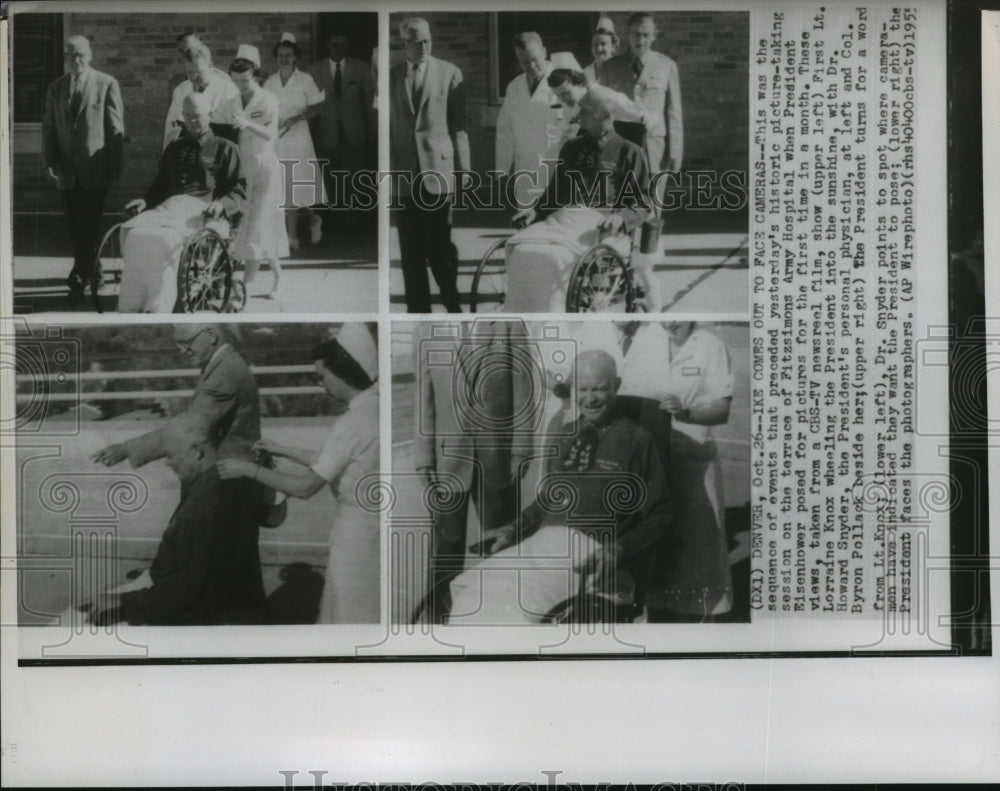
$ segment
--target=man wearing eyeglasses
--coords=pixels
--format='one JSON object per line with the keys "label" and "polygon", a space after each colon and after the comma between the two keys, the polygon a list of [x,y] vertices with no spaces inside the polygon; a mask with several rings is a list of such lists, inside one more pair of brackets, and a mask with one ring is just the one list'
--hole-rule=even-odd
{"label": "man wearing eyeglasses", "polygon": [[[252,459],[251,447],[260,437],[260,407],[257,386],[247,363],[234,347],[227,342],[221,327],[214,325],[181,324],[174,327],[174,338],[178,348],[202,370],[186,413],[193,413],[204,419],[218,444],[218,457]],[[166,455],[164,443],[165,429],[161,428],[124,442],[110,445],[95,454],[92,460],[110,467],[126,459],[136,468]]]}

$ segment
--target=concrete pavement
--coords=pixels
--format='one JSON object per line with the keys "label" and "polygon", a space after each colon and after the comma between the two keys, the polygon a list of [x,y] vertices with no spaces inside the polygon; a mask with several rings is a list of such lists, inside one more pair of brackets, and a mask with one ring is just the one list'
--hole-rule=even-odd
{"label": "concrete pavement", "polygon": [[[272,274],[265,269],[259,273],[250,287],[245,313],[303,313],[376,312],[378,308],[378,290],[377,239],[374,231],[348,232],[329,231],[318,246],[305,245],[281,261],[283,272],[283,291],[278,299],[262,298],[272,286]],[[19,215],[14,222],[14,264],[13,301],[14,313],[69,312],[65,281],[72,263],[68,239],[60,215]],[[118,286],[110,283],[101,291],[101,307],[106,312],[115,312]],[[84,312],[95,312],[89,293],[77,310]],[[107,227],[121,218],[107,215],[103,224]]]}
{"label": "concrete pavement", "polygon": [[[660,285],[665,310],[675,313],[747,314],[749,310],[749,280],[747,234],[739,232],[709,231],[664,235],[661,246],[663,259],[653,268]],[[463,228],[453,228],[452,238],[460,253],[458,287],[463,299],[463,308],[467,309],[472,280],[481,257],[494,242],[511,234],[509,229],[490,227]],[[397,232],[393,228],[389,238],[391,266],[390,283],[392,311],[406,311]],[[431,290],[436,300],[437,289],[431,276]],[[443,307],[435,304],[434,311],[443,311]]]}

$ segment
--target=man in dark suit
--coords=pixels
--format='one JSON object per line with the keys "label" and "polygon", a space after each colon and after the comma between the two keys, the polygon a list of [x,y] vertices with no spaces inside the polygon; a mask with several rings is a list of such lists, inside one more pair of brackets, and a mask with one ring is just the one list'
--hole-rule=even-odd
{"label": "man in dark suit", "polygon": [[100,276],[95,266],[107,190],[122,172],[122,148],[124,129],[122,100],[118,82],[112,77],[90,67],[92,52],[88,38],[73,35],[66,41],[64,53],[68,71],[48,87],[42,127],[43,145],[43,165],[47,176],[61,192],[75,260],[67,281],[71,305],[78,303],[88,282],[96,289]]}
{"label": "man in dark suit", "polygon": [[[377,136],[377,124],[374,106],[375,85],[370,66],[359,59],[347,56],[347,39],[344,33],[334,29],[327,39],[328,57],[313,66],[312,75],[316,84],[325,94],[315,122],[315,145],[318,157],[329,162],[324,171],[327,194],[335,209],[341,206],[348,210],[346,217],[351,221],[358,216],[349,208],[352,197],[351,179],[366,163],[369,141]],[[331,172],[342,173],[339,186],[330,176]]]}
{"label": "man in dark suit", "polygon": [[[260,406],[257,385],[245,360],[224,338],[222,327],[214,325],[180,324],[174,326],[174,338],[178,346],[202,371],[186,413],[198,414],[209,426],[218,442],[220,457],[252,459],[251,446],[260,438]],[[161,428],[121,443],[112,444],[96,454],[93,460],[110,467],[128,458],[135,468],[165,456],[164,439],[167,428]]]}
{"label": "man in dark suit", "polygon": [[469,546],[477,542],[467,535],[469,499],[475,503],[481,530],[490,530],[512,521],[516,514],[519,481],[524,474],[532,451],[535,423],[543,406],[537,398],[530,373],[532,347],[523,320],[478,320],[473,324],[453,324],[435,327],[416,344],[419,401],[416,412],[414,463],[426,487],[440,485],[447,499],[427,498],[443,504],[433,515],[429,586],[432,596],[426,616],[434,620],[448,610],[446,582],[464,568]]}
{"label": "man in dark suit", "polygon": [[455,170],[468,170],[470,165],[469,143],[466,129],[464,88],[461,70],[452,64],[431,56],[432,39],[429,24],[423,19],[414,16],[400,24],[400,34],[406,54],[405,59],[392,67],[390,74],[390,160],[392,170],[413,174],[399,185],[402,210],[396,215],[408,312],[429,313],[432,307],[426,268],[429,264],[437,283],[442,303],[449,312],[461,312],[457,284],[457,250],[451,240],[450,212]]}

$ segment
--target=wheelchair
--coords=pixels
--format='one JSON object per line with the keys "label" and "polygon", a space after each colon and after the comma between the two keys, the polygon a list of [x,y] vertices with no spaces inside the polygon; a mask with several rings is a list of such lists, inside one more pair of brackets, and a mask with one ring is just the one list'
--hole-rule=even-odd
{"label": "wheelchair", "polygon": [[[242,264],[233,257],[231,250],[242,215],[237,211],[229,219],[229,229],[226,236],[208,225],[199,229],[187,239],[179,258],[177,272],[177,298],[174,308],[175,313],[214,312],[219,313],[238,313],[245,309],[247,298],[246,286],[238,273]],[[124,265],[121,229],[124,222],[134,216],[127,214],[125,220],[114,225],[106,232],[98,249],[96,271],[101,273],[102,282],[96,285],[118,297]],[[210,126],[214,134],[238,145],[238,133],[232,125],[212,122]],[[102,311],[95,287],[95,300],[98,312]],[[181,136],[187,135],[186,128],[178,122]]]}
{"label": "wheelchair", "polygon": [[[624,257],[612,246],[602,241],[586,250],[572,267],[566,291],[565,312],[570,313],[632,313],[644,310],[642,300],[646,294],[638,282],[631,264],[631,254],[636,249],[637,241],[633,233],[629,255]],[[510,237],[505,237],[494,242],[478,264],[471,287],[469,304],[471,312],[505,312],[507,291],[506,244]]]}
{"label": "wheelchair", "polygon": [[[228,235],[224,235],[213,227],[205,226],[194,232],[185,243],[179,258],[177,272],[177,300],[173,310],[178,313],[212,312],[221,313],[237,313],[243,311],[247,302],[246,287],[239,273],[242,264],[233,257],[231,250],[241,216],[238,212],[230,219]],[[104,288],[116,296],[120,287],[124,265],[122,241],[122,228],[127,219],[112,226],[105,234],[98,249],[97,266],[102,275]],[[98,301],[98,313],[102,311]]]}
{"label": "wheelchair", "polygon": [[[640,247],[642,230],[650,221],[638,227],[631,236],[629,254],[625,257],[613,247],[602,240],[585,251],[572,267],[566,290],[565,313],[631,313],[645,311],[645,292],[635,275],[631,262],[632,256]],[[505,312],[507,291],[506,244],[510,237],[504,237],[492,243],[477,266],[470,292],[470,312]],[[645,130],[642,123],[615,121],[615,130],[623,137],[641,147],[645,145]],[[659,234],[659,225],[655,224],[655,232]]]}

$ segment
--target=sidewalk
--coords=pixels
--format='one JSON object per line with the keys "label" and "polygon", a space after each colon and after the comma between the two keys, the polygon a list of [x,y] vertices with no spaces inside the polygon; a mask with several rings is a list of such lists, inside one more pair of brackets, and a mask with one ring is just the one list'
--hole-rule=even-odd
{"label": "sidewalk", "polygon": [[[109,469],[92,463],[90,457],[108,444],[132,437],[156,427],[152,421],[117,421],[83,422],[79,435],[64,439],[48,437],[33,448],[29,437],[18,445],[18,514],[19,624],[44,623],[70,606],[72,586],[87,583],[76,577],[74,558],[80,554],[80,529],[92,524],[94,530],[114,533],[113,541],[105,547],[118,584],[126,582],[126,572],[149,567],[169,518],[179,502],[179,481],[162,460],[135,470],[126,462]],[[285,522],[277,528],[260,530],[259,547],[265,590],[270,596],[287,578],[289,565],[306,562],[321,576],[327,563],[328,543],[336,505],[325,487],[309,500],[291,499]],[[318,449],[334,422],[332,418],[280,418],[263,420],[262,435],[293,446]],[[113,490],[119,494],[133,487],[146,500],[136,507],[121,496],[107,494]],[[79,493],[70,510],[62,509],[61,493]],[[122,504],[121,509],[108,509],[112,502]]]}
{"label": "sidewalk", "polygon": [[[660,284],[665,310],[676,313],[747,314],[749,309],[749,278],[747,236],[745,232],[719,231],[665,234],[662,239],[663,259],[653,267]],[[458,288],[463,300],[463,307],[467,309],[472,280],[481,257],[494,241],[512,234],[511,229],[484,227],[464,228],[453,228],[452,238],[459,251]],[[391,265],[390,281],[391,307],[393,311],[405,311],[404,291],[397,232],[391,228],[389,241]],[[431,276],[431,292],[436,295],[436,287]],[[435,311],[444,311],[441,306],[435,304]]]}
{"label": "sidewalk", "polygon": [[[283,272],[283,295],[274,301],[261,296],[271,289],[272,275],[267,269],[260,272],[251,286],[245,313],[299,313],[374,312],[378,310],[377,240],[373,232],[365,234],[334,233],[327,235],[319,245],[300,248],[281,261]],[[19,215],[14,219],[13,304],[15,314],[68,311],[66,279],[72,264],[70,248],[61,216],[52,215]],[[101,293],[101,305],[105,312],[115,312],[117,285],[107,285]],[[89,293],[79,307],[81,312],[94,312],[94,305]],[[109,227],[121,218],[106,216],[104,226]]]}

